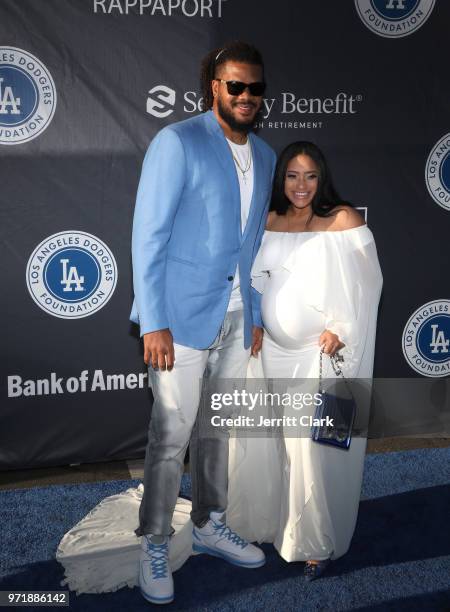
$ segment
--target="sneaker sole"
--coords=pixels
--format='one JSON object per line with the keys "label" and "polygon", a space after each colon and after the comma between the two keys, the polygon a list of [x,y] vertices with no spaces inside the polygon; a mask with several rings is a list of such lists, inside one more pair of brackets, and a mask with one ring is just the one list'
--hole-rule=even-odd
{"label": "sneaker sole", "polygon": [[265,564],[266,560],[264,557],[261,561],[253,562],[245,562],[237,560],[233,557],[229,556],[225,553],[200,545],[196,543],[193,543],[193,549],[195,552],[202,553],[217,557],[227,561],[232,564],[240,567],[251,568],[257,568],[261,567]]}
{"label": "sneaker sole", "polygon": [[166,604],[170,603],[174,601],[174,595],[166,597],[152,597],[150,596],[141,589],[140,590],[141,594],[144,599],[151,603],[158,604]]}

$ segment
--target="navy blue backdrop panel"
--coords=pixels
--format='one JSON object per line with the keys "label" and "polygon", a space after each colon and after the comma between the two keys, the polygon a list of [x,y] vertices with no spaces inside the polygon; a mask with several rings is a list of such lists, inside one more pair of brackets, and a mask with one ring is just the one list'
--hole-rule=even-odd
{"label": "navy blue backdrop panel", "polygon": [[385,281],[379,320],[375,374],[380,377],[446,377],[450,371],[450,295],[447,271],[450,198],[450,145],[448,61],[445,47],[450,21],[450,3],[430,0],[363,0],[261,3],[257,0],[3,0],[0,6],[0,95],[1,267],[4,296],[1,304],[2,340],[0,431],[0,469],[96,461],[143,456],[151,404],[138,330],[128,322],[132,299],[130,244],[133,209],[142,160],[149,142],[164,125],[196,115],[203,108],[199,87],[199,64],[207,51],[237,37],[259,46],[266,61],[267,94],[255,129],[278,151],[294,140],[312,140],[324,149],[341,196],[360,207],[375,235]]}

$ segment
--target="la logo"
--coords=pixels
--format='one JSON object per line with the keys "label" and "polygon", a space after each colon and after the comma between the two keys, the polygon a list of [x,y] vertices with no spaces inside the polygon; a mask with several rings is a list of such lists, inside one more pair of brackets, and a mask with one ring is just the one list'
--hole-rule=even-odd
{"label": "la logo", "polygon": [[[61,259],[60,262],[62,265],[63,270],[61,284],[65,286],[63,290],[65,292],[78,291],[76,292],[84,291],[82,285],[84,282],[84,276],[79,276],[76,266],[70,266],[69,271],[68,268],[69,259]],[[74,289],[72,289],[72,285],[75,285]]]}
{"label": "la logo", "polygon": [[[3,87],[2,82],[3,84],[4,79],[0,77],[0,114],[11,114],[15,115],[20,114],[20,105],[21,101],[20,98],[15,98],[13,94],[12,87],[10,86]],[[10,110],[7,109],[10,107]]]}
{"label": "la logo", "polygon": [[[388,4],[386,5],[386,9],[395,9],[400,10],[405,8],[404,4],[404,0],[389,0]],[[396,6],[393,5],[395,4]]]}
{"label": "la logo", "polygon": [[438,330],[438,324],[432,324],[432,340],[430,344],[432,348],[432,353],[448,353],[449,351],[450,340],[446,339],[443,330]]}

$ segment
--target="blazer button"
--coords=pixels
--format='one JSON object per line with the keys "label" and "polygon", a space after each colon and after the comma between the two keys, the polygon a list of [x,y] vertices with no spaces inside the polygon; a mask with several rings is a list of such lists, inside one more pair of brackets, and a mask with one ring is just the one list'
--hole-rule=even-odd
{"label": "blazer button", "polygon": [[228,281],[233,281],[234,279],[235,278],[231,275],[229,276],[228,277]]}

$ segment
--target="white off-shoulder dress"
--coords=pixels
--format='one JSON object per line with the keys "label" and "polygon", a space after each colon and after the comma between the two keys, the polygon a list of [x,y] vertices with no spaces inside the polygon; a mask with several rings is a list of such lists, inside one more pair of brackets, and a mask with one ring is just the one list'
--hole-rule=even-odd
{"label": "white off-shoulder dress", "polygon": [[[377,314],[382,282],[375,244],[371,231],[364,225],[350,230],[291,233],[266,231],[253,267],[253,285],[262,295],[262,314],[265,331],[261,359],[251,361],[250,375],[272,379],[314,379],[316,385],[319,374],[319,337],[326,328],[336,333],[346,346],[340,351],[344,359],[342,370],[347,378],[372,379]],[[315,443],[307,436],[291,436],[279,439],[233,439],[230,460],[230,485],[227,518],[232,527],[249,540],[272,542],[286,561],[335,559],[347,553],[357,520],[366,443],[366,438],[354,437],[348,451]],[[325,377],[335,377],[328,358],[324,357]]]}
{"label": "white off-shoulder dress", "polygon": [[[255,378],[318,378],[318,338],[325,328],[337,333],[346,345],[343,351],[345,376],[370,379],[372,375],[377,312],[382,280],[372,233],[366,226],[338,232],[285,233],[266,231],[253,267],[253,285],[262,295],[262,313],[266,330],[261,357],[250,361],[248,376]],[[249,541],[272,542],[285,560],[337,558],[347,552],[355,526],[359,501],[366,441],[362,438],[353,438],[349,452],[317,445],[306,438],[231,438],[230,444],[228,524]],[[142,493],[141,487],[105,499],[65,535],[59,544],[56,556],[65,568],[65,584],[79,593],[113,591],[124,586],[134,587],[138,581],[140,543],[134,532],[138,522],[138,511]],[[173,521],[175,532],[170,545],[170,560],[173,571],[179,568],[192,553],[192,527],[189,501],[179,498]]]}

